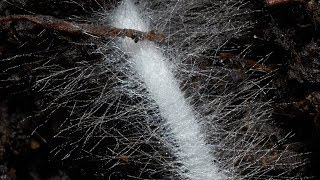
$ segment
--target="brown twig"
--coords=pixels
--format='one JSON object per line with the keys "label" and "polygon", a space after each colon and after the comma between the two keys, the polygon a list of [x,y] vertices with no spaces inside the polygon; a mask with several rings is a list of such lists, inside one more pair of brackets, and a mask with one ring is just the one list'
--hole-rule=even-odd
{"label": "brown twig", "polygon": [[220,53],[219,58],[220,60],[225,62],[230,61],[236,60],[236,61],[240,62],[243,68],[251,68],[253,70],[266,73],[269,73],[273,71],[277,68],[277,65],[266,65],[257,63],[255,60],[245,59],[241,59],[241,61],[237,58],[238,56],[234,54],[230,53]]}
{"label": "brown twig", "polygon": [[87,34],[102,37],[106,36],[111,37],[128,37],[132,39],[136,42],[142,40],[146,40],[160,42],[164,42],[165,36],[161,33],[157,33],[153,31],[148,32],[144,32],[132,29],[122,29],[104,25],[95,25],[83,23],[78,23],[70,22],[49,16],[37,15],[38,16],[30,15],[14,15],[12,16],[0,17],[0,23],[10,22],[15,21],[28,21],[45,28],[52,29],[59,31],[75,34]]}
{"label": "brown twig", "polygon": [[278,6],[276,5],[287,4],[293,2],[305,2],[305,0],[265,0],[265,3],[267,7]]}

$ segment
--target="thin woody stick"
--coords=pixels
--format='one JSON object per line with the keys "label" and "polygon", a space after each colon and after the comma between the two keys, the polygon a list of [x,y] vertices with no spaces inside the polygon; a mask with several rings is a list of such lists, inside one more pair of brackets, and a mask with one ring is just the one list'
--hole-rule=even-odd
{"label": "thin woody stick", "polygon": [[[277,69],[278,67],[278,65],[274,64],[266,65],[258,63],[254,60],[246,59],[242,59],[243,64],[245,68],[250,68],[256,71],[267,73],[269,73]],[[227,61],[229,59],[237,59],[237,55],[230,53],[222,53],[219,55],[219,59],[223,61]]]}
{"label": "thin woody stick", "polygon": [[275,6],[283,4],[285,4],[293,2],[302,2],[302,3],[306,1],[304,0],[265,0],[265,3],[267,7]]}
{"label": "thin woody stick", "polygon": [[136,42],[142,40],[146,40],[160,42],[164,42],[165,36],[161,33],[157,33],[153,31],[148,32],[144,32],[132,29],[122,29],[109,26],[101,25],[95,25],[83,23],[75,23],[66,21],[49,16],[37,15],[39,16],[27,15],[14,15],[12,16],[0,17],[0,23],[10,22],[15,21],[29,21],[45,28],[52,29],[59,31],[71,33],[82,34],[89,34],[101,37],[105,36],[114,37],[128,37],[132,39]]}

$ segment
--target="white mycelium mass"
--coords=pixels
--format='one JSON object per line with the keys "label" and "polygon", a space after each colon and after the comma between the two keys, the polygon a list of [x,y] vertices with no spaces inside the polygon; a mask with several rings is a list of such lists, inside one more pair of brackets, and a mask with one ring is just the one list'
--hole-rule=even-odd
{"label": "white mycelium mass", "polygon": [[[239,68],[243,62],[241,58],[233,57],[231,66],[220,62],[221,58],[217,57],[218,53],[236,52],[238,47],[230,43],[225,47],[226,42],[233,37],[238,37],[249,25],[244,0],[217,1],[213,0],[124,0],[116,4],[113,0],[101,5],[99,22],[120,28],[133,29],[145,32],[162,32],[167,36],[164,44],[143,40],[136,43],[131,39],[122,37],[99,39],[92,38],[90,43],[66,43],[68,47],[53,46],[48,48],[63,58],[49,57],[40,59],[35,69],[39,73],[33,88],[45,95],[48,100],[44,110],[53,114],[57,111],[66,116],[57,135],[64,142],[52,150],[53,154],[64,159],[84,162],[85,168],[94,166],[95,175],[115,179],[188,179],[197,180],[252,179],[300,179],[297,170],[304,163],[301,155],[296,152],[286,140],[286,134],[270,123],[272,111],[269,102],[261,100],[268,90],[269,75],[256,74],[248,69]],[[82,54],[89,54],[89,58],[82,58]],[[100,56],[91,56],[92,51]]]}
{"label": "white mycelium mass", "polygon": [[[201,127],[192,109],[179,88],[178,82],[176,81],[168,63],[168,59],[163,54],[158,46],[152,42],[140,42],[136,43],[129,39],[123,39],[121,42],[121,47],[131,56],[130,60],[134,65],[134,69],[142,80],[146,85],[150,97],[155,100],[156,103],[160,110],[160,114],[163,118],[163,126],[168,126],[168,132],[176,143],[177,147],[172,150],[182,166],[180,172],[182,173],[182,177],[186,177],[191,179],[198,180],[213,179],[217,180],[226,178],[219,170],[218,166],[214,162],[214,158],[210,153],[210,149],[207,145],[201,132]],[[118,8],[114,16],[113,26],[126,29],[135,29],[146,32],[149,32],[148,26],[144,21],[133,3],[129,0],[125,0]]]}

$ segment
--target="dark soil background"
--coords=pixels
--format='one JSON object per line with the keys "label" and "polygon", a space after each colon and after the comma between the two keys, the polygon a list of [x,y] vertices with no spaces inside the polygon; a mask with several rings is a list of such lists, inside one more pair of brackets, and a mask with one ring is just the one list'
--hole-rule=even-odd
{"label": "dark soil background", "polygon": [[[28,179],[32,180],[49,179],[94,179],[95,167],[89,162],[81,161],[76,165],[67,161],[62,161],[63,157],[54,156],[50,151],[55,144],[59,144],[59,139],[51,139],[56,132],[60,122],[66,114],[62,109],[58,109],[54,117],[39,112],[45,102],[51,98],[33,91],[32,86],[40,73],[34,68],[42,62],[52,58],[63,67],[71,67],[80,59],[89,59],[93,62],[99,60],[99,54],[89,53],[94,51],[96,45],[92,45],[90,37],[68,34],[50,29],[45,29],[28,22],[0,23],[0,175],[0,179]],[[240,38],[230,40],[226,46],[236,46],[241,48],[232,54],[236,55],[250,44],[251,48],[244,58],[256,61],[268,55],[267,59],[264,63],[272,68],[277,70],[272,81],[273,90],[267,95],[265,99],[272,99],[274,103],[274,124],[294,134],[291,140],[299,143],[299,148],[308,153],[309,164],[305,168],[305,175],[320,180],[320,50],[320,6],[318,1],[306,0],[304,1],[292,1],[268,7],[263,1],[251,1],[247,4],[257,11],[251,16],[254,20],[254,27]],[[50,15],[57,18],[73,20],[78,22],[82,19],[91,17],[92,13],[99,12],[102,5],[107,8],[109,7],[101,0],[80,0],[76,2],[53,0],[17,0],[5,1],[1,0],[0,5],[0,15],[5,16],[19,14],[33,14]]]}

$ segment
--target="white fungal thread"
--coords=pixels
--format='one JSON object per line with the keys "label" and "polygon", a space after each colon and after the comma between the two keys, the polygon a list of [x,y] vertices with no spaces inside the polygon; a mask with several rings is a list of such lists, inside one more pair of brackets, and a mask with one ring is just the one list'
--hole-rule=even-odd
{"label": "white fungal thread", "polygon": [[[219,170],[218,166],[214,163],[214,159],[210,154],[210,148],[208,148],[201,133],[201,128],[196,118],[192,109],[186,100],[166,62],[167,60],[161,52],[161,50],[152,42],[141,42],[135,43],[131,40],[125,39],[121,41],[123,49],[133,57],[131,59],[136,71],[140,76],[142,80],[146,85],[152,99],[154,99],[160,110],[160,115],[164,118],[166,126],[170,127],[168,134],[172,134],[174,141],[177,143],[178,147],[173,150],[179,161],[185,169],[182,176],[193,180],[216,179],[214,180],[226,179]],[[113,24],[117,28],[137,29],[141,31],[148,31],[147,26],[140,17],[134,5],[129,0],[125,0],[119,8],[114,16],[115,18]]]}
{"label": "white fungal thread", "polygon": [[[250,27],[250,21],[247,16],[252,11],[244,5],[248,1],[240,0],[219,1],[211,0],[124,0],[117,4],[113,1],[101,1],[93,1],[98,4],[94,9],[100,16],[94,16],[91,23],[97,23],[147,32],[163,32],[167,38],[164,44],[145,41],[135,43],[132,39],[107,37],[99,39],[94,38],[71,40],[58,33],[47,32],[35,37],[42,41],[42,35],[50,42],[45,50],[38,44],[35,48],[29,43],[23,44],[25,51],[36,48],[38,52],[30,52],[31,56],[13,57],[13,65],[9,65],[8,72],[13,72],[24,64],[31,64],[35,74],[32,90],[43,95],[40,100],[42,109],[38,114],[59,121],[60,128],[55,129],[56,137],[61,139],[51,152],[56,158],[72,162],[81,169],[91,168],[88,172],[104,179],[186,179],[194,180],[257,179],[303,179],[298,170],[305,162],[302,154],[291,147],[293,143],[287,141],[288,133],[270,123],[272,108],[269,102],[262,99],[270,87],[268,83],[271,75],[256,74],[242,66],[242,59],[235,57],[245,55],[250,47],[241,54],[238,45],[226,42]],[[234,52],[236,67],[230,67],[219,58],[219,52]]]}

